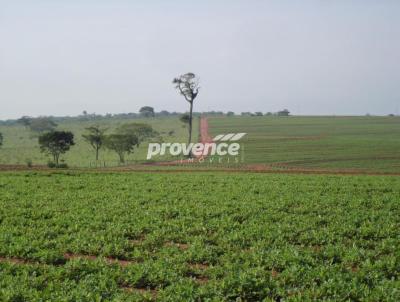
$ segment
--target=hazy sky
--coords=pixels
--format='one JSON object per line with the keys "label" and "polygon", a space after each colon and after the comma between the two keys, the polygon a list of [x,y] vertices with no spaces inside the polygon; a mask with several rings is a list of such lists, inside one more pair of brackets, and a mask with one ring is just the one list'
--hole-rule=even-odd
{"label": "hazy sky", "polygon": [[171,81],[177,75],[190,71],[200,75],[202,89],[194,107],[196,111],[214,110],[253,111],[275,111],[286,108],[297,114],[381,114],[396,113],[400,106],[400,0],[321,0],[317,1],[219,0],[186,1],[174,0],[109,1],[93,0],[38,0],[32,1],[0,0],[0,118],[13,118],[25,115],[75,115],[84,111],[100,113],[137,112],[142,105],[152,105],[158,110],[185,111],[188,104],[174,90]]}

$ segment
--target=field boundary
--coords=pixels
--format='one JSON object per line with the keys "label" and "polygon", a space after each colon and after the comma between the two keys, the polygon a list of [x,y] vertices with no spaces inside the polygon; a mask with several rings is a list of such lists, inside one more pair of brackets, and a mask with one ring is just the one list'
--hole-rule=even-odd
{"label": "field boundary", "polygon": [[[400,172],[388,172],[366,171],[342,170],[303,169],[299,168],[276,169],[270,166],[253,164],[255,165],[248,165],[236,168],[219,167],[211,168],[205,168],[201,167],[197,168],[193,167],[175,169],[176,164],[166,162],[164,165],[140,165],[119,167],[103,168],[80,168],[58,169],[52,169],[45,166],[34,166],[30,168],[23,165],[0,165],[0,173],[15,172],[35,172],[58,173],[68,172],[85,173],[114,173],[123,172],[127,173],[131,172],[150,173],[215,173],[255,173],[278,174],[288,174],[333,175],[356,175],[387,176],[400,176]],[[155,169],[149,169],[149,167],[160,167]]]}

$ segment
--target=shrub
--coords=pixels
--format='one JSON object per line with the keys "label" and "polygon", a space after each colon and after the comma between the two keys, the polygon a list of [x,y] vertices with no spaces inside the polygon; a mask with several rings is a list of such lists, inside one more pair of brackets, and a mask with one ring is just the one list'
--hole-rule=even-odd
{"label": "shrub", "polygon": [[68,164],[64,163],[59,163],[58,166],[55,162],[49,161],[47,164],[48,167],[51,168],[67,169],[69,167]]}
{"label": "shrub", "polygon": [[47,164],[48,167],[51,168],[56,168],[57,165],[55,165],[57,164],[51,161],[50,160]]}
{"label": "shrub", "polygon": [[30,159],[26,159],[26,163],[27,167],[31,168],[33,165],[32,160]]}

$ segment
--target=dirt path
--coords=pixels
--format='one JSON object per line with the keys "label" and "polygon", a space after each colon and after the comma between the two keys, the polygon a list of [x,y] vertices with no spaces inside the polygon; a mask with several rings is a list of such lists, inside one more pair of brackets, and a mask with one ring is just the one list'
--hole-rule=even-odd
{"label": "dirt path", "polygon": [[[207,118],[203,116],[200,119],[200,136],[199,141],[204,144],[205,143],[209,143],[213,142],[213,140],[208,131],[209,127],[208,122],[208,118]],[[178,166],[176,165],[195,163],[204,158],[203,156],[195,156],[197,157],[192,160],[187,159],[177,160],[171,161],[159,162],[148,164],[150,166]]]}
{"label": "dirt path", "polygon": [[201,117],[200,122],[200,142],[203,143],[210,143],[214,141],[209,133],[209,129],[208,118],[206,117]]}
{"label": "dirt path", "polygon": [[[281,174],[308,174],[331,175],[357,175],[386,176],[400,176],[400,172],[385,172],[369,171],[347,170],[334,169],[330,170],[324,169],[312,169],[298,168],[294,169],[287,167],[286,169],[282,167],[279,169],[263,164],[250,164],[235,168],[223,167],[209,168],[211,167],[204,168],[200,166],[186,167],[179,168],[177,167],[181,162],[177,161],[175,162],[167,162],[151,165],[140,165],[116,167],[102,168],[95,169],[93,168],[81,168],[59,169],[52,169],[40,166],[34,166],[30,168],[23,165],[0,165],[0,172],[30,172],[41,172],[56,173],[63,172],[90,173],[127,173],[131,172],[152,173],[258,173]],[[154,168],[149,167],[154,166]]]}

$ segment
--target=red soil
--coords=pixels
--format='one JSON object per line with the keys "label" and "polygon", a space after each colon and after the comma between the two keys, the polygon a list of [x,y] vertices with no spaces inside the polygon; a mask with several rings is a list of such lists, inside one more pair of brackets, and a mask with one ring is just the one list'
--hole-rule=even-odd
{"label": "red soil", "polygon": [[200,124],[200,139],[201,143],[212,143],[213,141],[213,140],[209,133],[209,128],[208,119],[205,117],[201,117]]}

